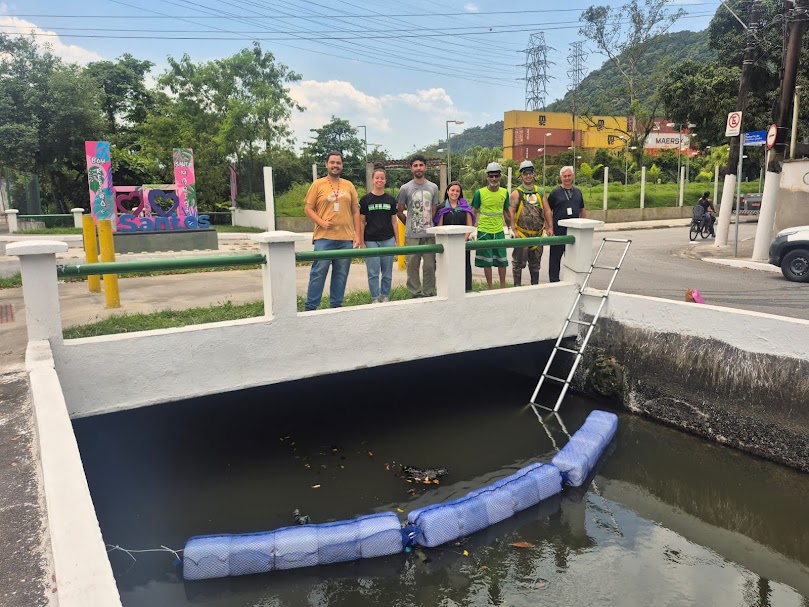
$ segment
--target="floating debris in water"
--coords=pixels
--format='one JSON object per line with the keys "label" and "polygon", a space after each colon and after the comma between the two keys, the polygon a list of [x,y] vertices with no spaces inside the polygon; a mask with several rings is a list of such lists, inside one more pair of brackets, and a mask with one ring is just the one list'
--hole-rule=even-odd
{"label": "floating debris in water", "polygon": [[301,525],[311,524],[311,519],[309,515],[302,515],[299,509],[295,509],[292,513],[292,517],[294,522]]}
{"label": "floating debris in water", "polygon": [[410,482],[418,482],[426,484],[439,484],[439,478],[448,474],[448,470],[445,468],[424,468],[424,469],[412,466],[403,466],[401,467],[403,477]]}

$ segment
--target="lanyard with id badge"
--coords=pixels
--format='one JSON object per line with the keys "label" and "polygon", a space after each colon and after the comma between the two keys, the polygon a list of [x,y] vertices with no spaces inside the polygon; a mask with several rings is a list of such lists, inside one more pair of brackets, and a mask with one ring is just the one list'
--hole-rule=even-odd
{"label": "lanyard with id badge", "polygon": [[[569,190],[562,188],[565,194],[567,201],[570,202],[572,198],[572,190]],[[567,214],[569,217],[573,216],[573,208],[569,206],[566,208]]]}

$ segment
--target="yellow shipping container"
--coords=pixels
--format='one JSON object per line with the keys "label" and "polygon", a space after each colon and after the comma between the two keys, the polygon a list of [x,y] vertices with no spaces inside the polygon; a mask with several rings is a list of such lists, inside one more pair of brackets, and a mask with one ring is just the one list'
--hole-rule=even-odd
{"label": "yellow shipping container", "polygon": [[581,116],[577,118],[577,128],[585,131],[606,132],[611,133],[615,131],[627,131],[627,118],[623,116]]}
{"label": "yellow shipping container", "polygon": [[537,127],[555,129],[572,129],[572,115],[568,113],[542,112],[514,111],[508,111],[504,113],[504,129],[509,129],[527,127]]}
{"label": "yellow shipping container", "polygon": [[513,136],[514,132],[512,128],[504,128],[503,135],[503,140],[502,147],[504,150],[509,147],[513,146]]}
{"label": "yellow shipping container", "polygon": [[513,159],[513,149],[511,146],[507,147],[503,146],[503,157],[505,160],[509,160]]}
{"label": "yellow shipping container", "polygon": [[594,150],[600,148],[620,148],[626,144],[620,137],[626,135],[616,130],[606,130],[600,132],[596,131],[587,131],[583,133],[583,148],[590,150]]}

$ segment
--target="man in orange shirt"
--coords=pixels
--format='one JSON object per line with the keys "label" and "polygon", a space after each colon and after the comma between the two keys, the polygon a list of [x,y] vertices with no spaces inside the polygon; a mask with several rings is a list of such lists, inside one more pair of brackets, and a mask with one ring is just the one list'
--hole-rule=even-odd
{"label": "man in orange shirt", "polygon": [[[305,198],[305,213],[315,224],[313,242],[315,251],[358,248],[360,233],[360,217],[357,193],[352,183],[340,177],[343,167],[343,160],[341,152],[330,152],[326,160],[327,176],[314,181]],[[331,265],[332,271],[329,295],[331,309],[342,306],[351,258],[330,260],[317,260],[312,265],[304,311],[316,310],[320,303],[327,274]]]}

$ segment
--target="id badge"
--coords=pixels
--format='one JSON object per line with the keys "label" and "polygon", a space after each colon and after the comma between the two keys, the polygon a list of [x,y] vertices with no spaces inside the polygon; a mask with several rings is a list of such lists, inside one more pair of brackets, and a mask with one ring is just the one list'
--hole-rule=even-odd
{"label": "id badge", "polygon": [[[339,212],[339,202],[335,202],[333,206],[333,209],[335,213]],[[569,210],[570,212],[570,209]]]}
{"label": "id badge", "polygon": [[567,214],[568,216],[572,216],[573,214],[572,208],[570,207],[568,207],[567,210]]}

